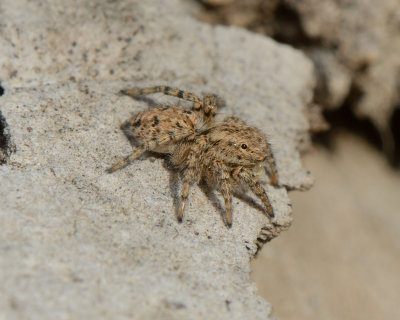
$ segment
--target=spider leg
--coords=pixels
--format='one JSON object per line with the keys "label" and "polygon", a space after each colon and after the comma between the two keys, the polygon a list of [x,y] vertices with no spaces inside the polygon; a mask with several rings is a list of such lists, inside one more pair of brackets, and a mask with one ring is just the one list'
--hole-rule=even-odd
{"label": "spider leg", "polygon": [[254,194],[259,198],[260,198],[267,210],[269,217],[273,218],[275,215],[272,207],[268,197],[264,189],[259,182],[257,182],[254,176],[246,169],[242,167],[237,167],[232,171],[232,176],[237,180],[241,180],[245,182],[249,187]]}
{"label": "spider leg", "polygon": [[181,222],[183,218],[184,211],[186,204],[190,191],[192,185],[200,179],[200,175],[201,169],[199,165],[199,159],[207,143],[207,136],[200,136],[196,142],[190,150],[186,161],[186,167],[183,173],[183,181],[182,185],[181,194],[177,217],[179,222]]}
{"label": "spider leg", "polygon": [[271,182],[272,185],[276,186],[279,184],[278,179],[278,172],[275,159],[270,146],[268,142],[268,147],[266,151],[267,154],[266,161],[268,165],[268,169],[267,172],[270,178]]}
{"label": "spider leg", "polygon": [[126,157],[117,163],[116,163],[106,170],[107,173],[112,173],[127,166],[145,152],[150,149],[149,146],[143,145],[142,145],[137,148],[130,154]]}
{"label": "spider leg", "polygon": [[[186,176],[183,182],[181,193],[180,203],[179,204],[178,213],[177,217],[179,222],[182,222],[183,216],[184,211],[189,194],[191,187],[194,182],[193,180],[190,180],[191,177],[186,178]],[[189,176],[190,172],[190,169],[186,171],[185,174]],[[194,174],[192,173],[191,175],[193,176]]]}
{"label": "spider leg", "polygon": [[223,100],[215,95],[207,95],[202,99],[196,95],[190,92],[181,90],[177,88],[166,86],[153,86],[155,87],[141,88],[136,88],[121,90],[121,93],[132,97],[140,95],[144,95],[156,93],[161,93],[179,98],[193,103],[192,109],[199,114],[203,113],[203,118],[206,123],[212,122],[217,111],[217,104],[223,104]]}
{"label": "spider leg", "polygon": [[209,94],[211,95],[206,95],[203,100],[199,103],[193,105],[193,109],[198,112],[202,111],[203,115],[203,118],[204,122],[209,124],[213,122],[214,119],[217,112],[218,107],[219,99],[221,99],[214,95]]}
{"label": "spider leg", "polygon": [[230,181],[230,170],[224,164],[219,161],[214,161],[213,166],[220,191],[224,199],[225,204],[226,216],[226,222],[229,229],[232,225],[232,193]]}
{"label": "spider leg", "polygon": [[156,93],[163,93],[163,94],[172,96],[180,98],[184,100],[196,103],[201,103],[202,99],[190,92],[184,91],[177,88],[166,86],[153,86],[155,87],[141,88],[135,88],[123,90],[121,90],[121,93],[134,97],[134,96],[151,94]]}

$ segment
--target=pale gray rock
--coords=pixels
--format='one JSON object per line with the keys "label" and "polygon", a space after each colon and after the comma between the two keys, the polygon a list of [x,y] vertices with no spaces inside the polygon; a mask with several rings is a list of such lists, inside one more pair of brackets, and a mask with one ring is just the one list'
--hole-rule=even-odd
{"label": "pale gray rock", "polygon": [[223,206],[218,194],[204,192],[198,185],[193,188],[182,224],[178,223],[175,214],[176,200],[179,184],[163,158],[148,154],[126,168],[110,175],[104,170],[133,149],[118,126],[132,114],[157,103],[181,103],[174,98],[155,95],[138,101],[118,94],[119,89],[157,84],[167,84],[200,93],[213,91],[226,99],[227,107],[220,112],[235,114],[264,131],[272,140],[282,184],[290,189],[306,189],[312,185],[312,177],[302,168],[297,147],[308,140],[308,124],[303,113],[311,98],[314,81],[311,63],[298,51],[261,36],[237,28],[214,27],[197,22],[175,1],[99,1],[41,1],[5,0],[0,3],[0,80],[5,92],[0,98],[4,142],[1,146],[6,162],[0,168],[0,319],[125,319],[267,319],[271,306],[258,296],[255,285],[250,278],[250,261],[257,249],[257,237],[263,227],[271,239],[288,227],[292,219],[290,202],[285,188],[266,187],[276,214],[272,225],[253,195],[233,199],[234,215],[232,229],[227,229],[222,220]]}

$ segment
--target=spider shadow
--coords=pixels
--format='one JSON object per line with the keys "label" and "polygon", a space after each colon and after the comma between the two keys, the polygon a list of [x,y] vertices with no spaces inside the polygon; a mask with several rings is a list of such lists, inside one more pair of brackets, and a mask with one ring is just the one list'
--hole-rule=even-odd
{"label": "spider shadow", "polygon": [[146,103],[147,104],[149,109],[154,107],[159,106],[159,103],[155,102],[157,101],[145,95],[129,95],[124,93],[122,89],[119,93],[120,96],[127,96],[133,99],[134,100]]}
{"label": "spider shadow", "polygon": [[160,106],[160,103],[156,102],[157,101],[153,99],[145,96],[135,96],[134,99],[138,101],[143,102],[147,105],[148,109],[151,109]]}
{"label": "spider shadow", "polygon": [[226,211],[224,206],[221,202],[219,198],[217,196],[215,192],[215,189],[210,188],[204,181],[199,182],[199,186],[201,190],[206,196],[209,200],[215,209],[219,214],[223,222],[226,224]]}
{"label": "spider shadow", "polygon": [[268,217],[268,215],[266,212],[265,208],[255,199],[249,195],[245,193],[234,192],[233,195],[240,200],[246,203],[251,207],[261,212]]}
{"label": "spider shadow", "polygon": [[[163,101],[163,99],[161,99],[161,103],[156,101],[157,100],[149,97],[150,96],[144,95],[128,95],[122,92],[124,90],[121,90],[120,95],[123,96],[127,96],[131,98],[136,101],[143,102],[147,105],[147,109],[149,110],[156,107],[167,105],[172,106],[172,105],[181,106],[190,109],[190,102],[183,100],[179,100],[173,103],[170,103],[170,101]],[[157,99],[160,100],[160,99],[161,98]]]}
{"label": "spider shadow", "polygon": [[[216,189],[210,187],[203,181],[199,182],[199,187],[209,200],[213,206],[220,215],[222,220],[226,223],[226,211],[225,206],[216,193]],[[257,202],[257,201],[247,194],[235,191],[234,190],[233,196],[246,203],[251,207],[262,212],[264,215],[268,216],[263,206]]]}
{"label": "spider shadow", "polygon": [[[223,222],[226,223],[226,212],[225,207],[221,199],[217,196],[216,189],[209,187],[206,182],[201,181],[197,184],[201,190],[206,196],[212,205],[219,214]],[[169,186],[173,199],[173,203],[175,210],[176,214],[177,214],[180,202],[180,193],[179,195],[181,181],[180,180],[179,173],[175,170],[165,161],[164,167],[170,170]],[[263,206],[250,196],[249,195],[237,192],[233,192],[233,196],[246,203],[251,207],[261,212],[266,216],[268,216]],[[190,196],[188,200],[190,202]]]}
{"label": "spider shadow", "polygon": [[[166,160],[163,166],[170,171],[169,184],[170,191],[173,198],[173,203],[175,210],[176,215],[178,214],[178,210],[180,203],[180,198],[181,180],[179,176],[179,172],[173,168],[171,166]],[[225,209],[216,195],[213,189],[210,189],[205,182],[201,181],[198,185],[202,191],[210,201],[215,209],[220,215],[222,220],[225,222]],[[189,194],[188,203],[190,200],[190,196]]]}

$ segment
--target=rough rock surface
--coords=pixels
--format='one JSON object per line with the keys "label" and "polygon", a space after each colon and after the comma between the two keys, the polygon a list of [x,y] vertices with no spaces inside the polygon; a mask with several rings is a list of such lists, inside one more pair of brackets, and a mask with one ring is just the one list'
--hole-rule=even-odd
{"label": "rough rock surface", "polygon": [[0,82],[4,91],[0,98],[2,151],[5,162],[0,169],[0,318],[63,319],[71,318],[190,319],[267,319],[271,306],[258,296],[249,275],[251,258],[257,250],[257,238],[261,228],[268,231],[272,226],[271,237],[291,224],[291,209],[286,189],[265,185],[277,215],[272,225],[252,195],[234,199],[233,229],[226,228],[221,217],[223,211],[220,197],[194,186],[182,225],[177,223],[175,212],[177,185],[175,174],[166,167],[164,159],[150,155],[111,175],[104,170],[133,149],[118,126],[133,113],[147,108],[154,103],[177,103],[176,99],[156,96],[139,101],[117,94],[123,87],[168,84],[197,92],[215,92],[227,100],[227,106],[222,112],[235,114],[258,127],[271,137],[278,164],[281,183],[290,189],[305,189],[311,187],[312,179],[302,168],[297,149],[308,140],[308,125],[302,111],[311,98],[314,83],[311,63],[298,51],[265,38],[234,27],[214,27],[197,22],[185,12],[179,2],[171,0],[160,5],[158,1],[40,1],[6,0],[0,3]]}

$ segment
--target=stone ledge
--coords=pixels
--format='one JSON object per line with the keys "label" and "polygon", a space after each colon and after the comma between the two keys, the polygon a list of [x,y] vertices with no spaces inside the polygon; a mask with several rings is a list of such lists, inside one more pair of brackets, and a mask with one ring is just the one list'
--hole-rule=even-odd
{"label": "stone ledge", "polygon": [[[228,105],[222,112],[235,114],[264,131],[272,140],[282,183],[289,189],[303,189],[311,187],[312,180],[299,161],[298,144],[308,140],[308,124],[303,114],[305,106],[311,98],[314,82],[311,63],[299,52],[268,39],[237,28],[213,27],[199,23],[182,11],[178,1],[168,1],[160,8],[157,1],[97,3],[83,1],[77,6],[75,2],[41,1],[31,2],[5,0],[0,7],[1,34],[0,79],[6,93],[0,97],[0,109],[8,124],[12,142],[17,149],[0,169],[0,197],[2,201],[0,212],[0,281],[4,288],[0,293],[0,317],[65,318],[204,319],[265,319],[271,310],[269,304],[259,297],[250,276],[250,261],[257,249],[257,238],[262,228],[267,231],[272,225],[254,198],[234,199],[234,219],[232,229],[227,229],[221,219],[221,199],[206,194],[198,187],[193,188],[183,224],[177,224],[174,207],[175,178],[162,159],[150,155],[111,175],[105,173],[105,169],[122,155],[130,153],[132,147],[118,126],[132,114],[148,107],[147,103],[118,95],[119,90],[126,87],[166,84],[199,93],[214,92],[226,99]],[[277,216],[274,222],[286,228],[291,222],[291,208],[286,189],[265,185]],[[177,103],[175,99],[154,95],[148,101],[156,103]]]}

